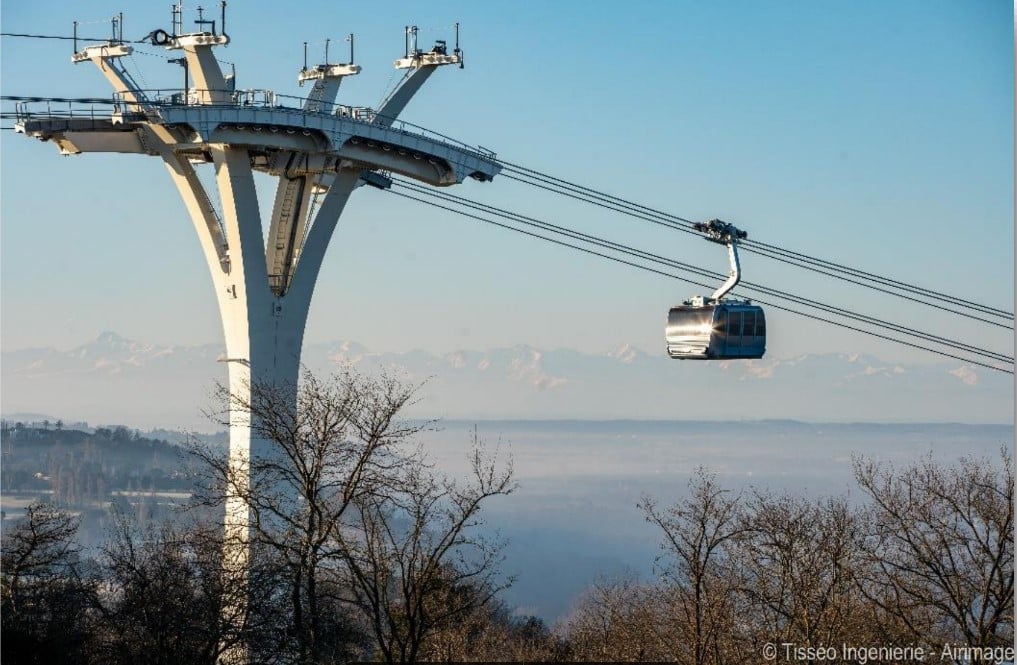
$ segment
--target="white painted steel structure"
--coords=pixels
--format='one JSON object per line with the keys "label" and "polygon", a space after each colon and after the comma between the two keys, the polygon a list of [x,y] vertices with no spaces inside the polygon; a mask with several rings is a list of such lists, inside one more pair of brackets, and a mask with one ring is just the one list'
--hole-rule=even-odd
{"label": "white painted steel structure", "polygon": [[[115,42],[87,47],[73,55],[73,63],[92,62],[114,88],[116,102],[107,118],[91,114],[33,115],[22,108],[15,130],[42,140],[52,140],[63,154],[98,152],[137,153],[161,157],[188,210],[210,271],[224,330],[230,390],[244,402],[253,382],[286,386],[296,387],[305,325],[317,276],[335,226],[352,192],[363,183],[386,187],[391,183],[384,173],[397,173],[436,186],[451,186],[469,177],[487,182],[501,170],[492,153],[415,129],[395,120],[416,92],[439,66],[462,63],[460,50],[448,55],[441,41],[430,53],[416,49],[416,30],[412,29],[413,46],[394,66],[408,70],[405,79],[377,111],[334,103],[343,77],[360,73],[358,64],[322,65],[300,71],[299,82],[313,81],[312,91],[300,108],[282,106],[279,97],[268,91],[236,91],[219,66],[212,49],[229,42],[227,34],[207,32],[152,37],[166,48],[183,51],[192,85],[170,96],[161,96],[139,89],[118,60],[132,53],[131,46]],[[247,570],[250,517],[239,490],[227,496],[225,527],[227,542],[240,543],[223,554],[228,565]],[[269,443],[251,438],[251,413],[235,410],[230,413],[230,463],[245,475],[251,456],[270,454]],[[263,237],[262,221],[252,172],[260,171],[279,177],[267,237]],[[212,163],[222,211],[216,210],[194,167]]]}

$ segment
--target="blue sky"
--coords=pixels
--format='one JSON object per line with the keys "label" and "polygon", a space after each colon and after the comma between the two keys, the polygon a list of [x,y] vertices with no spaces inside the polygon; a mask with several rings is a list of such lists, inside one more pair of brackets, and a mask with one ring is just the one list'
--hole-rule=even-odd
{"label": "blue sky", "polygon": [[[720,217],[749,230],[750,237],[1008,309],[1013,302],[1013,40],[1011,4],[993,1],[797,2],[494,2],[396,6],[380,12],[373,3],[270,3],[231,1],[227,27],[234,42],[219,55],[237,66],[238,86],[297,95],[303,41],[311,42],[312,62],[331,36],[334,61],[345,55],[344,35],[354,31],[362,74],[343,83],[340,102],[375,106],[395,79],[390,62],[402,54],[404,24],[419,25],[421,46],[452,35],[452,23],[460,20],[467,67],[438,71],[403,114],[410,121],[497,151],[501,158],[693,219]],[[668,306],[703,289],[604,262],[370,190],[355,195],[332,242],[312,306],[307,340],[353,339],[378,350],[484,348],[515,344],[603,351],[625,343],[662,353],[663,320]],[[160,343],[218,342],[221,332],[208,275],[183,206],[157,159],[122,155],[59,156],[53,147],[4,131],[2,135],[2,273],[2,335],[5,348],[46,345],[68,348],[109,329],[131,338]],[[454,192],[718,270],[727,269],[722,248],[497,179],[492,183],[466,183]],[[1000,350],[1013,349],[1010,337],[746,255],[742,261],[747,279]],[[4,95],[105,96],[109,88],[91,65],[73,66],[68,42],[3,38],[2,83]],[[112,12],[124,11],[127,38],[169,25],[169,3],[87,1],[74,4],[7,2],[1,8],[4,31],[67,34],[77,18],[81,33],[105,37]],[[936,357],[771,311],[769,356],[789,357],[808,352],[865,352],[893,361],[932,361]],[[179,70],[160,57],[138,53],[128,65],[148,88],[178,86]]]}

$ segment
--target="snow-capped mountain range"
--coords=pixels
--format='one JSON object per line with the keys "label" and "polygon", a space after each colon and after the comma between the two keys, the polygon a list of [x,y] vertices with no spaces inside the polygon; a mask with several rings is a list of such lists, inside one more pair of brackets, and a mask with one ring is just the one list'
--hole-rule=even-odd
{"label": "snow-capped mountain range", "polygon": [[[900,365],[857,354],[827,354],[748,361],[673,361],[626,345],[597,355],[566,349],[545,350],[526,346],[438,354],[420,350],[401,353],[377,352],[353,341],[306,345],[303,362],[313,373],[331,372],[345,362],[363,371],[391,368],[409,381],[422,384],[413,415],[466,419],[754,419],[787,418],[809,421],[930,422],[1013,422],[1014,393],[1011,376],[958,362],[929,365]],[[226,376],[221,345],[165,346],[142,343],[108,332],[67,352],[45,347],[2,352],[2,412],[42,412],[95,423],[122,423],[141,428],[160,427],[208,430],[216,428],[201,412],[210,406],[213,387]]]}

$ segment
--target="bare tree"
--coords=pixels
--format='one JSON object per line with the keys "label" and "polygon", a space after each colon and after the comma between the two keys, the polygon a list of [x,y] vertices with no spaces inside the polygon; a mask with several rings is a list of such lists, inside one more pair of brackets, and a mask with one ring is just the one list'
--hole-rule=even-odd
{"label": "bare tree", "polygon": [[8,610],[17,612],[18,608],[17,600],[23,583],[28,580],[66,574],[77,559],[78,549],[75,539],[78,527],[78,520],[67,513],[49,504],[37,502],[26,507],[26,514],[4,539],[2,556],[3,572],[3,598]]}
{"label": "bare tree", "polygon": [[33,503],[27,507],[25,517],[19,520],[4,537],[0,563],[2,567],[2,637],[3,661],[12,663],[87,662],[89,635],[88,621],[93,597],[93,584],[82,574],[78,547],[75,541],[78,525],[77,519],[49,504]]}
{"label": "bare tree", "polygon": [[767,642],[789,643],[809,647],[842,643],[869,644],[863,638],[864,602],[853,580],[861,559],[862,524],[845,497],[812,500],[788,495],[776,496],[757,492],[746,509],[743,535],[737,542],[736,560],[743,573],[743,585],[739,591],[741,609],[739,613],[750,632],[749,641],[755,654]]}
{"label": "bare tree", "polygon": [[[474,533],[480,506],[489,497],[511,491],[511,470],[503,471],[477,449],[474,456],[471,482],[463,484],[440,479],[412,444],[412,437],[430,425],[400,421],[401,412],[413,400],[416,390],[388,376],[369,378],[347,369],[326,382],[305,373],[295,397],[292,386],[253,385],[248,403],[222,389],[222,397],[234,412],[250,412],[252,437],[268,442],[270,452],[252,457],[246,468],[207,448],[194,446],[194,451],[210,474],[201,500],[219,506],[227,495],[238,497],[251,509],[255,541],[277,553],[288,570],[290,632],[294,635],[298,662],[315,664],[350,660],[364,648],[363,628],[373,637],[386,660],[413,658],[428,633],[471,607],[486,602],[499,587],[491,583],[499,549]],[[479,594],[459,593],[470,584],[489,591]]]}
{"label": "bare tree", "polygon": [[870,565],[868,574],[861,582],[861,589],[871,601],[906,628],[913,639],[938,646],[947,643],[989,648],[1013,644],[1014,598],[1013,538],[1014,476],[1012,458],[1002,449],[1000,460],[964,459],[955,467],[944,467],[929,457],[900,471],[864,458],[855,459],[855,475],[860,486],[873,499],[869,533],[865,546]]}
{"label": "bare tree", "polygon": [[[546,662],[564,659],[560,649],[561,643],[551,632],[540,618],[533,616],[517,616],[499,599],[495,598],[483,604],[477,604],[470,610],[464,612],[453,621],[432,630],[418,653],[419,661],[456,662]],[[461,588],[461,593],[474,593],[487,594],[486,590],[470,586]]]}
{"label": "bare tree", "polygon": [[562,628],[569,658],[577,660],[652,660],[702,664],[758,663],[765,643],[791,643],[802,647],[826,645],[921,646],[940,656],[944,644],[968,647],[942,660],[989,662],[1013,641],[1013,467],[1005,450],[1000,463],[966,459],[954,467],[943,467],[928,459],[900,471],[861,458],[855,461],[857,480],[873,502],[857,509],[844,497],[818,499],[755,492],[744,502],[719,488],[713,476],[701,469],[690,483],[690,497],[664,510],[647,498],[641,504],[648,520],[663,531],[665,553],[657,562],[663,576],[657,585],[624,582],[596,585],[582,600]]}
{"label": "bare tree", "polygon": [[668,589],[676,619],[681,623],[686,639],[674,645],[673,657],[680,662],[698,665],[723,662],[728,638],[732,633],[734,624],[734,593],[739,585],[739,571],[732,561],[731,553],[735,542],[744,532],[738,498],[729,496],[730,492],[721,488],[714,475],[700,467],[689,483],[690,495],[686,500],[668,508],[660,508],[653,499],[645,496],[640,505],[648,521],[661,529],[664,537],[663,549],[665,553],[658,561],[664,586]]}
{"label": "bare tree", "polygon": [[[211,475],[201,498],[206,503],[221,504],[228,493],[240,498],[251,511],[254,541],[277,552],[288,570],[291,628],[301,663],[322,663],[335,639],[338,624],[324,625],[325,616],[339,618],[335,608],[318,607],[335,596],[319,586],[326,582],[332,589],[341,557],[336,547],[336,531],[356,499],[384,491],[402,467],[412,462],[399,445],[425,426],[398,422],[397,415],[412,400],[415,390],[387,376],[374,379],[361,376],[348,369],[325,382],[306,372],[293,400],[294,387],[260,384],[251,385],[250,402],[220,386],[220,397],[227,407],[222,412],[250,412],[252,437],[270,442],[270,453],[251,457],[248,467],[240,466],[212,450],[197,446],[191,448]],[[353,643],[359,638],[351,633]]]}
{"label": "bare tree", "polygon": [[344,562],[349,573],[353,600],[366,616],[385,662],[416,662],[429,635],[466,617],[489,602],[504,585],[496,580],[501,545],[476,533],[481,505],[491,497],[510,494],[513,489],[511,465],[500,469],[496,456],[486,457],[475,432],[470,481],[462,483],[436,476],[428,466],[419,463],[405,466],[399,480],[383,492],[361,493],[354,498],[357,510],[354,519],[337,530]]}
{"label": "bare tree", "polygon": [[569,660],[600,662],[672,661],[675,645],[683,643],[685,636],[683,627],[675,624],[676,615],[670,613],[669,593],[661,586],[642,584],[632,578],[597,582],[582,595],[561,627],[567,646]]}
{"label": "bare tree", "polygon": [[[102,624],[96,628],[100,641],[97,653],[102,663],[178,663],[213,665],[236,644],[250,644],[256,662],[273,662],[282,650],[278,636],[284,628],[272,614],[278,612],[277,579],[270,561],[258,556],[252,570],[241,576],[222,566],[222,527],[203,524],[183,525],[165,522],[139,530],[123,514],[115,514],[110,536],[104,546],[102,559],[103,591],[98,602],[102,615]],[[236,623],[225,619],[224,608],[239,606],[237,599],[242,596],[249,601],[241,605],[251,613]],[[275,634],[266,648],[265,633]]]}

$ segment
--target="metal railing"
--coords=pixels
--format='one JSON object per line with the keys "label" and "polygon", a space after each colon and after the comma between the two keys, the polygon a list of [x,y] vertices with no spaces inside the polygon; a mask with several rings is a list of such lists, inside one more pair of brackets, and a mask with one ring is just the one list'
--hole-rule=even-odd
{"label": "metal railing", "polygon": [[[4,97],[5,101],[15,101],[15,121],[22,122],[40,116],[55,118],[87,118],[93,120],[110,120],[111,112],[115,107],[115,101],[100,99],[33,98],[28,97],[18,98]],[[34,104],[44,105],[44,110],[35,111],[30,108]]]}
{"label": "metal railing", "polygon": [[[291,115],[339,117],[366,124],[376,124],[379,118],[386,120],[388,128],[408,136],[422,136],[432,141],[468,151],[483,159],[496,160],[496,153],[483,147],[468,144],[452,137],[404,120],[381,115],[373,108],[318,102],[313,102],[319,110],[304,110],[307,98],[278,94],[268,89],[226,90],[190,89],[146,89],[133,92],[139,101],[127,100],[123,93],[114,93],[110,99],[16,98],[4,96],[4,100],[17,101],[16,114],[19,123],[37,117],[87,117],[96,120],[111,120],[116,121],[158,113],[161,108],[183,107],[268,108]],[[205,101],[212,95],[218,96],[225,92],[230,100],[225,103],[209,103]],[[45,103],[45,110],[31,110],[28,104]],[[97,108],[98,105],[111,107],[107,109]],[[293,124],[306,126],[306,122]]]}
{"label": "metal railing", "polygon": [[[488,149],[466,143],[441,133],[407,121],[382,115],[372,108],[330,103],[312,100],[315,110],[304,110],[308,98],[281,94],[265,89],[231,90],[225,91],[191,89],[185,91],[181,89],[165,90],[141,90],[148,99],[147,104],[154,107],[199,105],[200,99],[207,98],[212,93],[228,92],[231,101],[228,105],[200,103],[203,106],[252,107],[268,108],[293,114],[337,116],[372,125],[379,118],[389,120],[389,127],[406,135],[422,135],[434,141],[470,151],[486,159],[496,159],[496,153]],[[128,103],[121,98],[120,103]]]}

